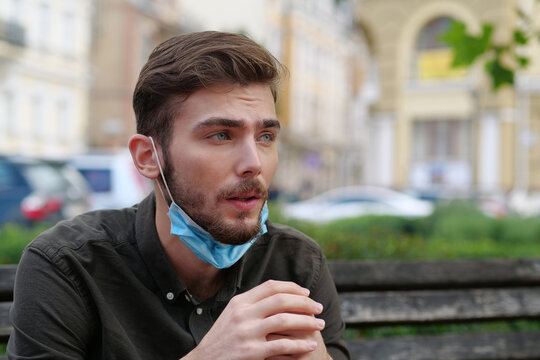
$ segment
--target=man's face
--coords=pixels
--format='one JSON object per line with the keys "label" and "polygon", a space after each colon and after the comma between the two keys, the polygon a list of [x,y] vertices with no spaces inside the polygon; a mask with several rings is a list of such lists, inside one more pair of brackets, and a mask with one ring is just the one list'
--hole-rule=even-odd
{"label": "man's face", "polygon": [[266,85],[254,84],[248,86],[230,85],[220,85],[201,89],[190,95],[181,105],[180,115],[174,120],[173,129],[165,163],[165,175],[174,199],[192,219],[205,229],[217,240],[226,244],[241,244],[247,242],[260,231],[259,217],[267,195],[268,187],[274,175],[278,162],[276,143],[279,127],[270,87]]}

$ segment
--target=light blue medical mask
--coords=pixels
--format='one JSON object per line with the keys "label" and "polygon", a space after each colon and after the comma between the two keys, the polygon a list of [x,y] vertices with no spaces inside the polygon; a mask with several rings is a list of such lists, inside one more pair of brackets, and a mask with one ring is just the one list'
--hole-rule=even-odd
{"label": "light blue medical mask", "polygon": [[[233,245],[223,244],[213,239],[211,235],[194,221],[184,212],[182,208],[175,203],[168,186],[164,175],[153,139],[149,136],[155,153],[160,173],[167,191],[171,200],[168,215],[171,222],[171,228],[170,233],[178,236],[199,259],[220,269],[228,268],[235,264],[247,251],[258,238],[267,232],[266,222],[268,218],[268,210],[266,201],[264,205],[259,219],[261,228],[260,232],[253,238],[244,244],[238,245]],[[166,203],[167,201],[165,195],[160,185],[158,184],[161,193]]]}

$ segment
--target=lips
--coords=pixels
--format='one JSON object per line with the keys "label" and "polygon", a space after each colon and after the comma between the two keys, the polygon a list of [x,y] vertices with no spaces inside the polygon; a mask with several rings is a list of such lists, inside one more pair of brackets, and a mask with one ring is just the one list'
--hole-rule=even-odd
{"label": "lips", "polygon": [[255,191],[251,191],[249,192],[245,192],[232,194],[225,199],[238,210],[243,211],[248,211],[258,207],[260,201],[263,197],[259,192]]}
{"label": "lips", "polygon": [[248,201],[262,198],[262,195],[256,191],[250,191],[252,192],[247,192],[235,194],[230,195],[230,196],[226,199],[231,200]]}

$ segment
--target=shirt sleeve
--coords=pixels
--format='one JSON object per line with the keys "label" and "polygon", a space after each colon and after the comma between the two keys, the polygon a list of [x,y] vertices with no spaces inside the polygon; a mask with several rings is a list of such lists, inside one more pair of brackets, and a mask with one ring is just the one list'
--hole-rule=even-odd
{"label": "shirt sleeve", "polygon": [[327,265],[325,258],[321,254],[320,259],[320,269],[318,279],[316,279],[311,290],[311,297],[315,300],[323,304],[324,308],[322,313],[319,317],[325,319],[325,329],[321,332],[328,352],[333,360],[350,360],[350,355],[345,343],[343,336],[345,325],[342,319],[339,299],[335,285]]}
{"label": "shirt sleeve", "polygon": [[57,360],[70,359],[83,359],[87,357],[86,352],[91,330],[88,307],[73,282],[38,249],[30,247],[24,253],[17,270],[14,292],[14,300],[10,313],[10,319],[13,329],[7,345],[7,353],[8,359],[53,359]]}

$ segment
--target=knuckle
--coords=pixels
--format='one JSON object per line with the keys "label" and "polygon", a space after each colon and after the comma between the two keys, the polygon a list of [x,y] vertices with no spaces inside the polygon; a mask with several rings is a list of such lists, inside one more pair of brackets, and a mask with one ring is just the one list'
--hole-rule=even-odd
{"label": "knuckle", "polygon": [[236,307],[241,301],[241,296],[243,295],[237,295],[233,297],[232,297],[229,302],[228,305],[231,307]]}
{"label": "knuckle", "polygon": [[279,289],[280,282],[275,280],[274,280],[270,279],[272,280],[267,280],[265,283],[266,286],[270,288],[270,289],[274,291],[278,291]]}
{"label": "knuckle", "polygon": [[286,314],[282,313],[281,313],[274,315],[272,318],[272,325],[276,327],[287,328],[291,325],[291,321],[290,317]]}
{"label": "knuckle", "polygon": [[236,308],[234,310],[233,308],[230,314],[231,321],[235,324],[240,324],[244,317],[243,313],[244,312],[240,310]]}
{"label": "knuckle", "polygon": [[253,342],[251,341],[243,341],[240,346],[241,348],[241,352],[244,354],[252,354],[259,350],[259,346]]}
{"label": "knuckle", "polygon": [[283,294],[279,293],[281,294],[276,294],[273,299],[272,299],[277,306],[281,308],[286,307],[289,303],[289,297],[287,294]]}

